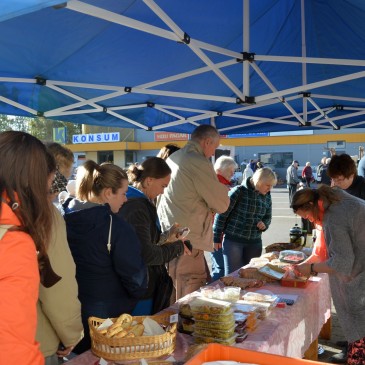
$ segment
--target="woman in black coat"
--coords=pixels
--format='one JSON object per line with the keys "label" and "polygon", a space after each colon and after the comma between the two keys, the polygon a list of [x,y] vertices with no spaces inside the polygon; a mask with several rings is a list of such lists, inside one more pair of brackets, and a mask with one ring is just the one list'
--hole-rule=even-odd
{"label": "woman in black coat", "polygon": [[190,254],[191,252],[179,238],[179,229],[178,225],[174,225],[167,232],[161,233],[161,229],[154,200],[162,193],[169,183],[170,179],[171,171],[167,164],[163,159],[156,157],[151,157],[138,166],[132,165],[129,169],[128,174],[130,183],[134,186],[129,186],[127,194],[128,200],[120,209],[119,215],[134,227],[141,243],[142,247],[142,256],[146,265],[148,266],[148,289],[144,299],[139,302],[133,313],[135,315],[147,315],[156,313],[169,306],[172,289],[172,281],[167,273],[165,265],[175,257],[185,254]]}

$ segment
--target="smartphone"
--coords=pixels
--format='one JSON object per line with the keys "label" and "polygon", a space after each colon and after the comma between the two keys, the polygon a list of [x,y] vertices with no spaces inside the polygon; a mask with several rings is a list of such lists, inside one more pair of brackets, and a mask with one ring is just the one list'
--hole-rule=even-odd
{"label": "smartphone", "polygon": [[185,246],[191,251],[192,251],[192,247],[193,249],[191,242],[189,240],[185,240],[184,243]]}
{"label": "smartphone", "polygon": [[190,230],[188,227],[183,227],[178,230],[177,237],[179,239],[183,239],[189,234]]}

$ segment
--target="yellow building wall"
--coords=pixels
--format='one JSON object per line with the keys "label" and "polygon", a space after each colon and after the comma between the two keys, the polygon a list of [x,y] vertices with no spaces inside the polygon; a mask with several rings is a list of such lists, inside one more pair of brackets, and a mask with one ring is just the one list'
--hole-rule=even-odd
{"label": "yellow building wall", "polygon": [[[332,134],[310,135],[282,136],[258,137],[254,137],[230,139],[222,138],[220,142],[221,145],[234,146],[255,146],[294,145],[303,144],[307,145],[314,144],[327,144],[328,141],[344,141],[348,143],[354,143],[365,144],[365,133],[354,133],[352,134]],[[88,157],[88,152],[110,150],[110,151],[141,150],[157,150],[161,148],[169,142],[125,142],[103,143],[71,144],[66,146],[74,152],[86,152]],[[186,141],[169,141],[182,147],[186,144]]]}

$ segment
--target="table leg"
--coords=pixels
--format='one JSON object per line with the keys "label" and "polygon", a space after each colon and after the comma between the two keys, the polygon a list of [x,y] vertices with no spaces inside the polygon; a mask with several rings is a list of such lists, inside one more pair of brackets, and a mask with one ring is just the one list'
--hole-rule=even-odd
{"label": "table leg", "polygon": [[313,341],[307,350],[304,354],[304,359],[308,360],[317,361],[318,359],[318,337],[317,339]]}
{"label": "table leg", "polygon": [[331,336],[332,323],[331,318],[331,316],[323,326],[319,335],[319,337],[326,340],[330,340]]}

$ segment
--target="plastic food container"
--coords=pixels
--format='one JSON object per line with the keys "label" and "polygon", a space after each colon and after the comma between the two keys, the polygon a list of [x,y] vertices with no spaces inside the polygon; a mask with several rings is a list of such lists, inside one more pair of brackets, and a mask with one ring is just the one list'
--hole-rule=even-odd
{"label": "plastic food container", "polygon": [[258,270],[258,271],[264,275],[277,280],[281,280],[284,276],[286,271],[278,267],[274,266],[270,264],[268,264]]}
{"label": "plastic food container", "polygon": [[195,323],[195,328],[202,328],[213,329],[224,330],[228,330],[233,326],[235,325],[235,321],[233,316],[228,316],[229,320],[225,321],[216,321],[196,320]]}
{"label": "plastic food container", "polygon": [[224,299],[228,301],[238,301],[240,298],[241,289],[240,287],[226,286],[228,287],[224,287]]}
{"label": "plastic food container", "polygon": [[197,321],[211,321],[223,323],[231,322],[233,317],[233,312],[230,308],[230,311],[226,313],[220,315],[203,312],[194,312],[194,319]]}
{"label": "plastic food container", "polygon": [[278,301],[278,296],[274,295],[257,293],[255,292],[247,292],[243,297],[243,299],[247,301],[262,302],[266,302],[274,304],[274,303]]}
{"label": "plastic food container", "polygon": [[201,336],[209,337],[213,337],[221,339],[228,339],[232,337],[234,335],[235,331],[235,327],[234,323],[232,327],[227,330],[221,330],[205,328],[194,326],[194,334]]}
{"label": "plastic food container", "polygon": [[191,301],[190,304],[191,309],[194,315],[195,311],[196,312],[212,314],[225,314],[230,312],[231,310],[231,303],[226,301],[222,301],[214,299],[199,297],[201,298],[196,298]]}
{"label": "plastic food container", "polygon": [[281,251],[279,256],[279,260],[283,262],[292,263],[299,263],[305,260],[306,257],[304,253],[300,251],[290,250],[284,250],[286,251]]}

